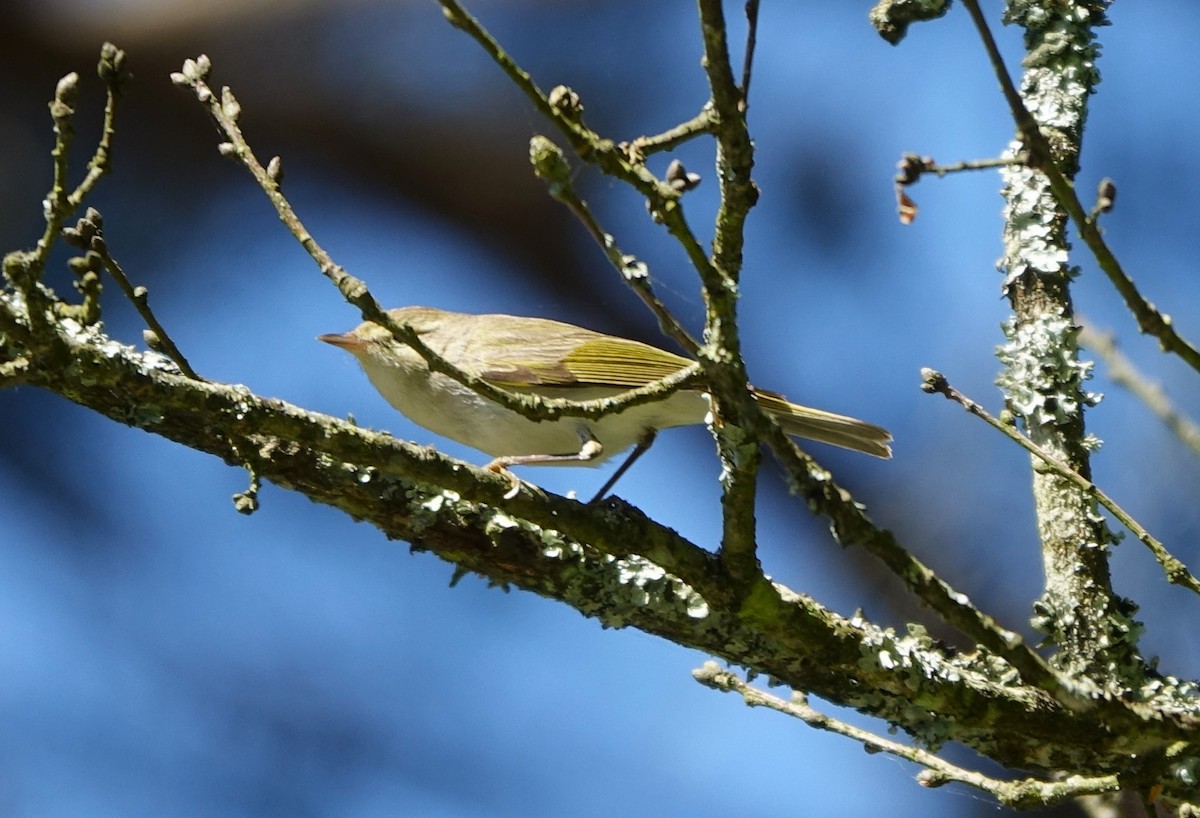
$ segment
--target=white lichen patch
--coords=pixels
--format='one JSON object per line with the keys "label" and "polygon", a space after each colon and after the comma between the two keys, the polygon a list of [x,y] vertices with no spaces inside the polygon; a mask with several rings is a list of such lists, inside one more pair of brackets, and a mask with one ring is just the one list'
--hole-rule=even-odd
{"label": "white lichen patch", "polygon": [[668,574],[662,567],[639,557],[631,557],[623,559],[616,559],[615,562],[618,569],[618,581],[624,584],[631,584],[643,589],[648,583],[657,583]]}
{"label": "white lichen patch", "polygon": [[435,513],[441,510],[445,504],[458,502],[461,499],[458,493],[448,490],[444,490],[421,503],[421,508]]}
{"label": "white lichen patch", "polygon": [[[1045,275],[1057,275],[1063,273],[1069,262],[1068,246],[1062,240],[1059,218],[1049,186],[1044,176],[1025,165],[1015,164],[1004,167],[1001,173],[1005,183],[1005,204],[1003,209],[1006,251],[1003,263],[1006,273],[1001,287],[1005,291],[1026,274]],[[1007,158],[1015,157],[1023,147],[1020,142],[1013,142],[1005,152]]]}
{"label": "white lichen patch", "polygon": [[617,579],[620,584],[636,588],[641,592],[640,599],[635,599],[640,605],[651,605],[657,599],[663,598],[676,600],[684,604],[688,616],[694,618],[704,618],[710,613],[707,604],[703,599],[692,587],[672,575],[656,564],[637,556],[614,560],[618,571]]}
{"label": "white lichen patch", "polygon": [[[620,627],[634,622],[630,614],[640,608],[662,609],[677,617],[681,611],[693,619],[706,618],[710,612],[707,603],[695,589],[656,563],[636,555],[617,557],[572,539],[556,529],[543,527],[497,508],[464,500],[455,492],[417,483],[409,488],[410,515],[407,523],[415,538],[425,530],[448,520],[457,526],[465,522],[483,532],[494,545],[533,547],[537,555],[559,564],[547,567],[547,577],[554,576],[554,584],[565,600],[586,615],[597,616],[608,626]],[[363,468],[346,462],[341,466],[361,481]],[[376,483],[386,479],[377,475]]]}
{"label": "white lichen patch", "polygon": [[166,356],[153,350],[141,351],[134,346],[122,343],[107,335],[103,330],[103,324],[84,325],[72,318],[68,317],[60,320],[58,324],[63,334],[72,342],[89,346],[96,350],[104,357],[110,359],[123,358],[136,364],[145,371],[155,371],[178,375],[181,371],[175,362]]}
{"label": "white lichen patch", "polygon": [[236,420],[240,421],[245,419],[252,411],[256,398],[252,391],[244,385],[240,384],[232,384],[227,387],[230,391],[238,396],[233,402],[231,408]]}
{"label": "white lichen patch", "polygon": [[1087,63],[1076,66],[1065,66],[1057,65],[1053,68],[1033,69],[1027,71],[1023,84],[1023,94],[1034,117],[1041,125],[1072,131],[1080,126],[1082,111],[1081,102],[1091,90],[1086,82],[1094,79],[1094,68]]}
{"label": "white lichen patch", "polygon": [[152,350],[150,350],[140,353],[141,358],[145,367],[149,370],[153,370],[170,374],[179,375],[183,373],[177,364],[167,356]]}
{"label": "white lichen patch", "polygon": [[484,530],[490,536],[508,529],[521,527],[521,523],[516,519],[509,515],[499,511],[495,511],[487,518]]}
{"label": "white lichen patch", "polygon": [[1092,363],[1078,359],[1076,341],[1078,328],[1066,317],[1047,315],[1021,324],[1010,318],[1003,327],[1007,342],[997,347],[997,356],[1005,367],[997,378],[997,384],[1004,392],[1010,407],[1024,418],[1030,428],[1048,424],[1063,424],[1075,418],[1081,410],[1080,404],[1093,405],[1099,402],[1101,395],[1082,390],[1082,383],[1091,377]]}
{"label": "white lichen patch", "polygon": [[1140,694],[1142,699],[1152,703],[1157,710],[1177,714],[1195,716],[1200,715],[1200,689],[1194,681],[1183,679],[1168,675],[1151,677],[1142,684]]}

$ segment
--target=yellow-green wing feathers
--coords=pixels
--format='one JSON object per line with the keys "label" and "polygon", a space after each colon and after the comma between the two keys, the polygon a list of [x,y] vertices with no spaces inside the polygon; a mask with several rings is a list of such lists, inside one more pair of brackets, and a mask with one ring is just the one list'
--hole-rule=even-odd
{"label": "yellow-green wing feathers", "polygon": [[642,343],[616,338],[605,337],[591,340],[577,347],[563,362],[577,380],[592,383],[602,383],[632,388],[642,386],[673,374],[691,362],[687,359]]}
{"label": "yellow-green wing feathers", "polygon": [[521,386],[613,386],[625,388],[636,388],[670,375],[689,364],[688,359],[639,342],[584,331],[580,331],[558,350],[542,350],[544,361],[516,358],[494,363],[481,376],[500,385]]}

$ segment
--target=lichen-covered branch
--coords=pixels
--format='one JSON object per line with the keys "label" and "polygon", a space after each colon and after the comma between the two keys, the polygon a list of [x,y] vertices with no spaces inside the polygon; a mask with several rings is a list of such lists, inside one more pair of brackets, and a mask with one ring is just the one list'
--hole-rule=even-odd
{"label": "lichen-covered branch", "polygon": [[[963,0],[975,23],[1006,99],[1031,166],[1042,173],[1048,190],[1094,255],[1098,264],[1135,318],[1141,331],[1158,339],[1162,350],[1176,354],[1195,370],[1200,371],[1200,349],[1177,332],[1171,318],[1144,297],[1108,245],[1098,225],[1096,214],[1087,210],[1077,196],[1073,182],[1078,144],[1072,147],[1038,125],[1058,127],[1054,120],[1064,112],[1071,121],[1071,106],[1058,111],[1050,98],[1030,98],[1028,86],[1019,92],[1012,81],[976,0]],[[1081,111],[1097,79],[1095,64],[1096,51],[1090,32],[1099,25],[1107,25],[1104,11],[1111,0],[1075,0],[1047,10],[1033,0],[1010,0],[1007,20],[1029,23],[1026,41],[1030,67],[1040,66],[1036,76],[1054,77],[1054,62],[1066,55],[1059,93],[1077,99]],[[1081,42],[1077,34],[1082,30],[1088,31],[1086,42]],[[1070,159],[1060,167],[1060,158]],[[1038,107],[1051,101],[1050,108]],[[1027,71],[1026,80],[1035,74]]]}
{"label": "lichen-covered branch", "polygon": [[1200,594],[1200,582],[1188,569],[1184,563],[1169,552],[1161,541],[1151,535],[1135,518],[1092,482],[1036,445],[1013,427],[1003,423],[988,412],[980,405],[953,387],[941,373],[927,368],[922,370],[924,391],[943,395],[1026,449],[1054,473],[1070,481],[1093,497],[1145,545],[1162,567],[1168,581]]}
{"label": "lichen-covered branch", "polygon": [[[46,250],[60,237],[62,223],[50,220],[44,248],[7,254],[0,291],[0,390],[18,384],[49,390],[107,417],[220,458],[249,472],[249,489],[234,496],[238,511],[253,510],[262,480],[306,495],[469,572],[554,599],[614,627],[633,627],[887,722],[914,738],[911,748],[829,718],[798,697],[791,702],[754,690],[735,675],[708,665],[705,682],[923,765],[922,784],[964,781],[1014,805],[1045,803],[1085,793],[1163,786],[1176,796],[1194,791],[1200,759],[1192,741],[1200,724],[1193,686],[1146,669],[1135,652],[1136,628],[1127,605],[1112,592],[1107,570],[1108,531],[1093,502],[1083,421],[1088,365],[1079,359],[1070,297],[1064,210],[1058,180],[1072,175],[1096,57],[1090,28],[1101,23],[1103,2],[1010,3],[1010,14],[1030,32],[1018,140],[1006,158],[1006,284],[1014,311],[1002,353],[1008,404],[1024,419],[1038,457],[1033,476],[1049,581],[1038,621],[1060,647],[1054,666],[910,553],[832,477],[761,413],[747,388],[735,324],[745,221],[757,194],[746,112],[759,3],[746,3],[750,24],[740,86],[730,56],[722,2],[698,0],[710,97],[695,119],[641,143],[645,150],[663,149],[704,133],[716,139],[720,201],[710,252],[703,249],[683,216],[680,196],[690,182],[687,172],[661,181],[647,169],[637,140],[620,146],[585,127],[579,98],[561,85],[547,96],[455,0],[439,0],[451,22],[470,33],[586,160],[639,189],[696,267],[708,310],[700,362],[675,376],[602,405],[542,403],[526,411],[584,415],[655,397],[702,375],[715,394],[723,469],[725,518],[717,550],[703,549],[616,498],[589,506],[524,485],[509,499],[509,480],[420,447],[230,385],[200,380],[178,353],[139,352],[107,336],[99,322],[98,261],[145,308],[99,237],[98,215],[75,229],[86,257],[76,270],[83,305],[62,300],[41,282]],[[766,577],[757,562],[754,482],[764,444],[783,465],[791,488],[828,521],[838,543],[860,545],[883,562],[924,603],[971,641],[955,649],[913,625],[903,633],[836,612]],[[239,104],[230,91],[209,88],[207,60],[189,61],[174,80],[193,91],[225,133],[222,152],[238,158],[254,175],[290,229],[349,300],[420,351],[420,339],[390,324],[364,284],[339,267],[306,230],[281,191],[281,161],[258,162],[238,127]],[[564,156],[546,140],[536,137],[530,151],[537,172],[579,217],[623,276],[636,278],[643,268],[622,252],[571,187]],[[65,185],[73,83],[65,82],[52,109],[56,131],[54,215],[72,206]],[[952,740],[1030,777],[1006,783],[943,762],[932,753]],[[892,26],[944,10],[944,2],[886,3]],[[648,303],[668,329],[690,339],[647,289]],[[112,129],[107,120],[99,157],[106,157]]]}
{"label": "lichen-covered branch", "polygon": [[1083,795],[1118,791],[1120,787],[1119,775],[1111,774],[1094,777],[1074,776],[1064,781],[1043,781],[1030,778],[1013,781],[1004,781],[955,765],[924,749],[885,738],[822,713],[810,705],[807,695],[796,693],[788,700],[767,693],[753,686],[734,673],[723,670],[711,660],[693,672],[694,678],[700,683],[717,690],[736,693],[751,707],[766,707],[798,719],[815,728],[844,736],[858,742],[869,752],[885,752],[924,767],[917,777],[922,786],[933,788],[952,782],[967,784],[992,795],[1002,804],[1020,808],[1045,806]]}
{"label": "lichen-covered branch", "polygon": [[[502,501],[508,481],[422,448],[275,400],[260,398],[245,388],[185,378],[167,358],[152,352],[140,353],[68,318],[46,333],[18,342],[6,335],[0,346],[0,361],[28,358],[25,382],[55,392],[115,420],[215,455],[233,465],[251,467],[255,475],[339,509],[472,572],[558,599],[613,626],[631,626],[698,649],[903,727],[928,745],[960,740],[1004,763],[1037,767],[1101,761],[1116,751],[1146,753],[1186,734],[1187,721],[1149,721],[1118,705],[1104,704],[1088,712],[1063,707],[1041,690],[1021,683],[1009,665],[986,654],[953,654],[919,631],[901,636],[862,620],[842,618],[807,597],[770,582],[754,583],[748,595],[736,592],[720,560],[617,500],[595,508],[528,488],[511,501]],[[0,311],[28,327],[19,298],[0,294]]]}
{"label": "lichen-covered branch", "polygon": [[[737,321],[737,306],[744,240],[744,224],[759,192],[751,177],[753,150],[746,117],[747,105],[744,89],[737,84],[729,51],[722,0],[699,0],[698,4],[704,51],[703,66],[708,79],[716,150],[716,174],[720,195],[713,231],[711,262],[716,275],[702,280],[702,293],[706,307],[705,344],[700,353],[713,387],[716,409],[725,422],[717,427],[716,435],[722,462],[723,514],[722,557],[744,587],[758,574],[755,509],[758,471],[762,459],[758,443],[768,423],[744,386],[748,381],[743,360]],[[750,77],[752,53],[748,48],[742,76]]]}
{"label": "lichen-covered branch", "polygon": [[[1075,176],[1089,97],[1097,80],[1094,28],[1106,24],[1102,3],[1083,1],[1050,5],[1014,0],[1008,4],[1006,19],[1024,27],[1026,54],[1019,101],[1014,101],[1011,82],[1001,81],[1017,120],[1018,136],[1008,153],[1029,153],[1030,166],[1005,166],[1004,287],[1014,311],[1004,328],[1006,341],[997,351],[1004,368],[998,380],[1011,410],[1023,421],[1034,445],[1090,480],[1089,452],[1094,443],[1085,434],[1083,410],[1097,399],[1083,387],[1092,366],[1079,358],[1070,284],[1076,270],[1069,264],[1068,215],[1056,197],[1052,175]],[[1091,675],[1115,693],[1139,682],[1141,667],[1135,650],[1138,627],[1127,604],[1112,592],[1107,549],[1113,539],[1092,495],[1058,473],[1040,468],[1034,458],[1033,487],[1046,582],[1035,623],[1060,648],[1055,660],[1073,676]],[[976,0],[965,0],[998,72],[1008,78]]]}

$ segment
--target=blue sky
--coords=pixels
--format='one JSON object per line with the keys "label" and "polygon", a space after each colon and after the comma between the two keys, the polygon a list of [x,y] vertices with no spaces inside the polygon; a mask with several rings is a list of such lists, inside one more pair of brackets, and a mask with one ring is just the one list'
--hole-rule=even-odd
{"label": "blue sky", "polygon": [[[245,488],[245,476],[217,462],[27,388],[0,393],[6,453],[0,461],[0,660],[6,680],[0,687],[0,802],[8,815],[395,815],[462,816],[818,813],[928,815],[995,809],[965,789],[921,790],[913,768],[697,686],[688,673],[707,658],[638,632],[605,631],[566,607],[469,578],[449,589],[452,568],[327,509],[268,485],[254,517],[235,514],[228,496]],[[1041,581],[1025,456],[950,404],[919,392],[919,367],[936,366],[973,397],[999,410],[994,347],[1001,339],[999,179],[989,172],[921,182],[912,192],[922,209],[914,226],[898,224],[889,179],[905,150],[948,161],[997,155],[1013,133],[993,78],[961,8],[888,47],[866,25],[864,4],[764,4],[751,113],[763,197],[749,224],[742,308],[746,358],[754,381],[805,402],[885,424],[898,440],[893,462],[811,448],[901,541],[1010,626],[1024,629]],[[196,105],[181,108],[199,138],[170,151],[136,151],[155,131],[154,113],[131,104],[127,149],[99,196],[111,245],[201,373],[430,444],[477,463],[487,458],[408,425],[375,394],[351,358],[313,340],[358,320],[281,227],[250,179],[215,154],[216,138]],[[330,117],[350,117],[398,151],[416,151],[428,123],[479,121],[496,129],[495,152],[523,158],[528,135],[547,130],[464,35],[447,27],[433,3],[327,5],[302,38],[162,39],[176,66],[199,49],[214,53],[215,80],[239,91],[252,144],[270,93],[306,98],[347,88]],[[1115,177],[1121,193],[1105,234],[1141,287],[1192,338],[1200,337],[1193,259],[1198,209],[1196,41],[1200,10],[1187,3],[1116,4],[1107,30],[1079,185],[1087,198],[1101,176]],[[418,198],[339,174],[329,156],[254,143],[263,156],[284,151],[288,193],[315,236],[385,303],[546,315],[610,331],[652,324],[571,222],[553,225],[587,262],[550,280],[526,277],[518,259]],[[590,123],[621,138],[661,129],[696,112],[705,91],[691,3],[486,4],[476,11],[546,89],[563,81],[582,93]],[[1108,395],[1088,421],[1105,443],[1094,464],[1098,480],[1187,562],[1197,564],[1196,464],[1141,406],[1109,384],[1100,370],[1093,386]],[[768,464],[760,519],[764,564],[777,579],[835,609],[899,625],[909,611],[861,555],[843,551],[777,487]],[[666,433],[618,492],[694,541],[711,547],[718,530],[718,464],[703,428]],[[635,197],[584,167],[576,180],[610,232],[651,266],[657,285],[693,328],[702,315],[693,274]],[[1188,627],[1196,602],[1165,583],[1137,542],[1126,542],[1113,560],[1117,589],[1143,603],[1147,651],[1180,676],[1200,672]],[[1200,399],[1194,375],[1137,336],[1133,322],[1089,259],[1079,253],[1078,310],[1118,334],[1128,352],[1188,410]],[[48,153],[43,97],[15,96],[3,114],[15,142]],[[686,201],[699,232],[715,206],[711,148],[696,143],[678,155],[707,179]],[[3,233],[17,244],[33,242],[45,180],[25,168],[22,208]],[[525,474],[548,489],[591,494],[607,472],[559,468]],[[141,326],[109,291],[109,330],[133,344]],[[326,89],[286,85],[290,65],[324,78]],[[104,36],[138,42],[135,13]],[[480,158],[480,195],[503,195]],[[1020,59],[1014,32],[1000,32],[1012,67]],[[166,76],[139,72],[134,94]],[[258,60],[277,85],[249,76]]]}

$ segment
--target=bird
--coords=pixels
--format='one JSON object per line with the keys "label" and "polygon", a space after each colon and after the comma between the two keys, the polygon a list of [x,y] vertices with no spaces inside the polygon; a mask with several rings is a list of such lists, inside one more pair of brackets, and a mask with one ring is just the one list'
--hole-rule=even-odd
{"label": "bird", "polygon": [[[487,469],[507,474],[514,482],[510,497],[520,488],[508,467],[531,465],[597,465],[634,446],[634,452],[592,501],[600,500],[661,429],[705,423],[712,409],[702,386],[682,388],[658,400],[637,404],[598,418],[564,417],[536,422],[444,374],[432,371],[423,357],[380,324],[367,320],[348,332],[319,335],[318,340],[348,351],[358,360],[371,383],[387,402],[419,426],[493,457]],[[415,305],[388,310],[392,321],[410,326],[428,347],[456,367],[499,388],[516,393],[583,401],[616,396],[674,374],[694,362],[649,344],[549,319],[501,314],[471,314]],[[777,393],[752,387],[753,397],[787,434],[889,459],[892,437],[886,429],[858,419],[793,403]]]}

